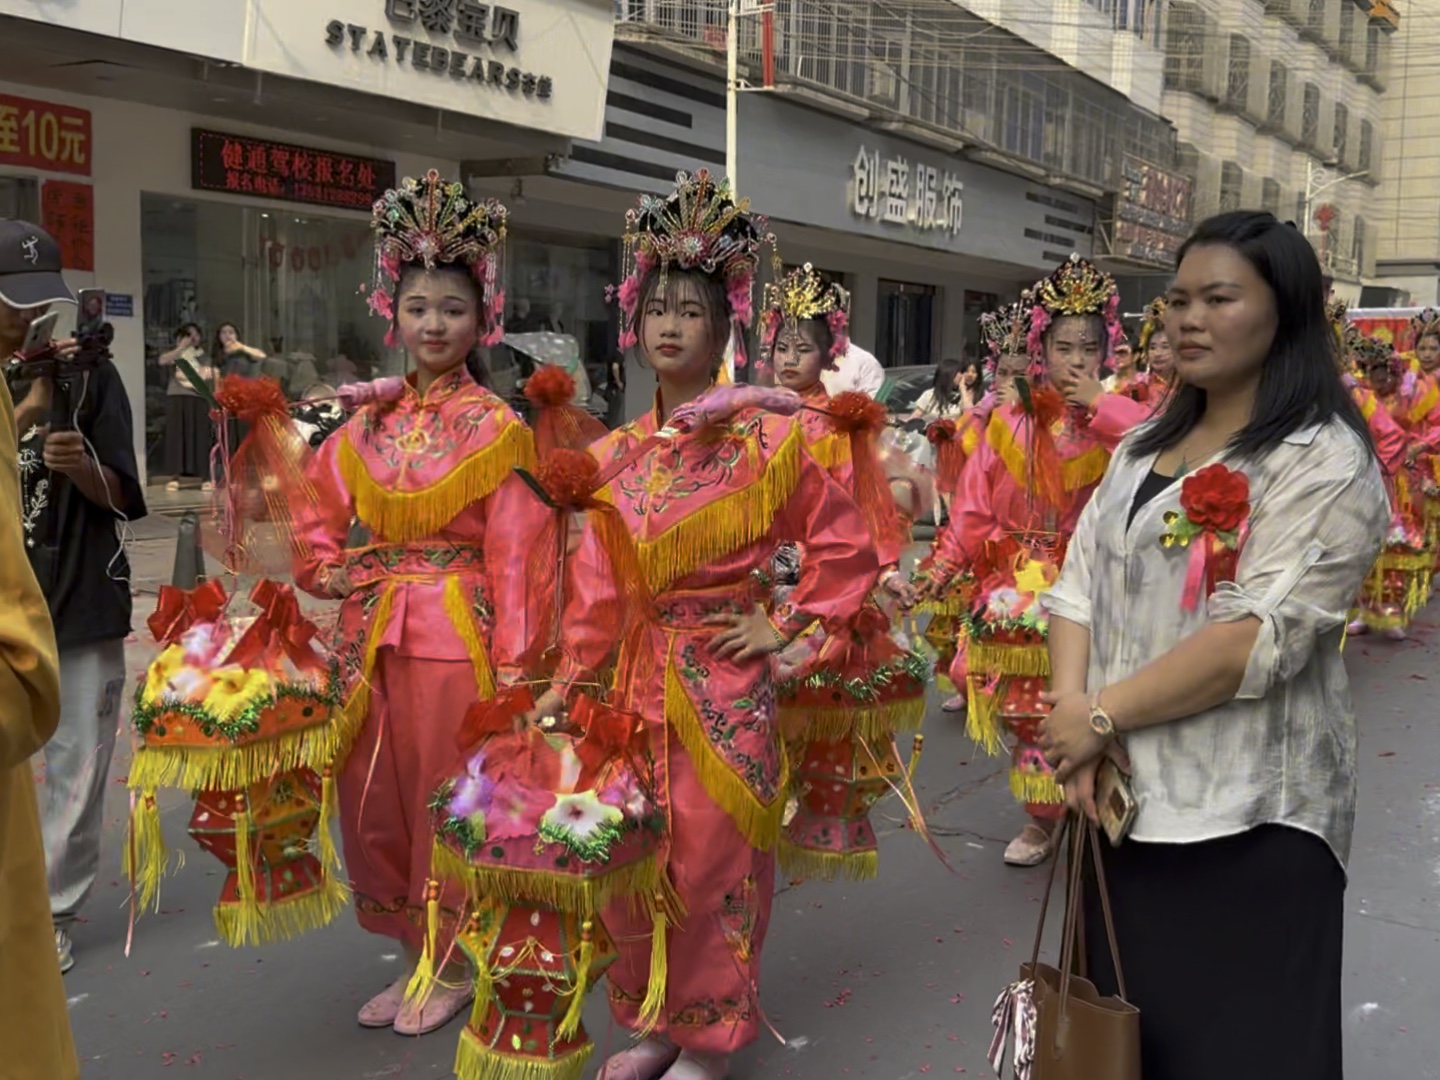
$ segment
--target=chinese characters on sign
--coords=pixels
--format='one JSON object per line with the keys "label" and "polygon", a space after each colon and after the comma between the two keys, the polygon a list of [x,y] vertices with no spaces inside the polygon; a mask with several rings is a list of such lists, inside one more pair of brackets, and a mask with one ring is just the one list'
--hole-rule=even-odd
{"label": "chinese characters on sign", "polygon": [[958,175],[900,157],[882,158],[879,151],[871,151],[862,146],[852,164],[851,209],[856,216],[880,221],[888,224],[909,225],[928,232],[941,232],[958,236],[963,224],[963,182]]}
{"label": "chinese characters on sign", "polygon": [[0,94],[0,164],[89,176],[91,172],[91,115],[89,111],[63,105]]}
{"label": "chinese characters on sign", "polygon": [[94,205],[93,188],[88,184],[71,181],[46,180],[41,191],[42,227],[53,237],[60,248],[63,269],[94,272]]}
{"label": "chinese characters on sign", "polygon": [[1192,207],[1192,184],[1188,178],[1162,169],[1133,157],[1125,156],[1122,166],[1123,189],[1115,196],[1113,255],[1147,265],[1170,268],[1175,256],[1189,232]]}
{"label": "chinese characters on sign", "polygon": [[385,13],[392,26],[448,41],[443,45],[424,39],[348,23],[335,18],[326,25],[326,42],[334,49],[348,49],[380,63],[389,62],[393,52],[394,62],[469,83],[497,88],[543,101],[553,96],[553,77],[526,71],[510,62],[519,49],[520,14],[511,8],[466,0],[385,0]]}
{"label": "chinese characters on sign", "polygon": [[327,206],[369,210],[384,191],[397,183],[395,163],[193,128],[192,185],[195,189],[254,195],[262,197]]}

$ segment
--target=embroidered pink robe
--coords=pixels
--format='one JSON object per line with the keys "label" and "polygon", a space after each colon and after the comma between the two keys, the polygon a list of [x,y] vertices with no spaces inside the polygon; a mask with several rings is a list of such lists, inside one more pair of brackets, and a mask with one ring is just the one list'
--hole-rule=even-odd
{"label": "embroidered pink robe", "polygon": [[[963,470],[948,527],[939,539],[932,557],[936,574],[947,581],[976,563],[988,542],[1010,538],[1058,566],[1065,544],[1106,469],[1111,454],[1126,433],[1150,415],[1148,407],[1117,394],[1103,394],[1089,416],[1068,410],[1052,432],[1061,467],[1064,494],[1061,506],[1048,507],[1025,486],[1030,420],[1018,406],[1005,406],[992,413],[985,435]],[[1038,610],[1038,597],[1019,597],[1013,573],[1002,573],[980,582],[971,609],[989,614],[991,599],[1002,590],[1014,593],[1034,619],[1031,633],[1043,642],[1027,648],[1028,660],[1001,674],[968,672],[968,642],[959,643],[951,668],[951,680],[957,688],[969,688],[969,731],[992,747],[998,740],[981,708],[992,708],[1013,736],[1011,789],[1032,815],[1052,818],[1063,812],[1058,789],[1037,743],[1042,710],[1038,697],[1047,684],[1048,670],[1043,641],[1045,623]]]}
{"label": "embroidered pink robe", "polygon": [[[619,509],[635,538],[655,604],[655,622],[618,657],[615,702],[650,721],[671,824],[667,867],[687,914],[669,933],[666,998],[657,1030],[683,1048],[726,1054],[754,1040],[760,1020],[756,981],[774,886],[774,854],[787,796],[786,766],[777,723],[770,660],[766,655],[742,662],[719,658],[709,649],[716,617],[753,610],[762,593],[761,576],[782,542],[802,544],[805,554],[799,583],[772,619],[790,637],[817,620],[834,627],[857,614],[877,580],[878,565],[860,510],[806,450],[804,431],[796,420],[744,409],[724,427],[667,440],[645,451],[621,471],[600,494]],[[614,596],[599,544],[587,527],[575,558],[574,591],[566,606],[556,689],[564,691],[594,683],[620,643],[614,641]],[[612,1009],[619,1023],[635,1030],[646,991],[652,949],[650,924],[620,902],[602,915],[621,953],[607,975]],[[592,449],[605,472],[613,468],[657,430],[654,412],[608,435]]]}
{"label": "embroidered pink robe", "polygon": [[[297,532],[307,551],[295,573],[299,585],[323,597],[333,576],[342,570],[353,589],[341,607],[333,642],[343,676],[353,745],[337,780],[344,851],[362,927],[420,948],[432,841],[427,804],[436,785],[459,767],[456,737],[469,704],[518,678],[538,642],[524,574],[530,541],[544,525],[544,509],[512,469],[517,465],[534,468],[534,446],[529,430],[499,398],[478,386],[462,367],[434,383],[422,398],[411,382],[399,402],[367,405],[321,446],[308,474],[316,496],[298,510]],[[448,887],[442,900],[447,921],[454,921],[463,899],[460,890]],[[368,546],[347,549],[352,518],[371,531]]]}

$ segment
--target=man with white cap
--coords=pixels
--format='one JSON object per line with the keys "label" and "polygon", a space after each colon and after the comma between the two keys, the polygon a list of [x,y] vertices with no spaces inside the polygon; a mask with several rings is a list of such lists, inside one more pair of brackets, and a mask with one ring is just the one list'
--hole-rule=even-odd
{"label": "man with white cap", "polygon": [[[21,516],[26,552],[46,598],[55,629],[63,691],[59,729],[44,749],[45,777],[40,804],[57,959],[63,972],[73,965],[70,930],[99,870],[103,805],[126,678],[124,642],[131,629],[132,606],[127,558],[119,537],[119,524],[145,516],[146,508],[133,445],[133,424],[125,386],[110,359],[83,362],[61,361],[56,379],[33,378],[15,410],[19,445]],[[0,221],[0,358],[11,358],[22,346],[30,325],[54,304],[76,302],[62,277],[60,248],[44,230],[22,221]],[[6,375],[17,392],[28,370],[11,366]]]}

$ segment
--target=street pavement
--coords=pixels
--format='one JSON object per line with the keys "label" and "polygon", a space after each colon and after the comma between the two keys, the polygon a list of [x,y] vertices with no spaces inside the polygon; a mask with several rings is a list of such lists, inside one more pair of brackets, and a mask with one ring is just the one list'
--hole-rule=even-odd
{"label": "street pavement", "polygon": [[[984,758],[937,706],[929,716],[917,785],[949,870],[903,822],[904,813],[892,798],[875,811],[883,830],[880,880],[864,884],[787,883],[776,898],[762,981],[763,1004],[775,1031],[735,1058],[733,1080],[986,1077],[991,1003],[1029,952],[1046,871],[1003,867],[1000,852],[1020,824],[1000,760]],[[127,891],[119,870],[130,753],[118,748],[106,817],[104,873],[75,933],[76,966],[64,979],[85,1080],[376,1080],[448,1077],[462,1020],[421,1040],[358,1028],[357,1008],[396,976],[399,960],[390,942],[362,933],[349,916],[292,943],[235,951],[218,942],[210,911],[222,879],[219,864],[185,837],[190,801],[174,792],[162,800],[166,840],[187,855],[184,867],[163,886],[160,912],[139,918],[127,958]],[[1440,767],[1439,689],[1440,624],[1424,619],[1412,641],[1397,645],[1357,638],[1346,649],[1361,720],[1361,797],[1349,891],[1344,999],[1347,1075],[1354,1080],[1440,1079]],[[133,673],[142,671],[155,651],[142,625],[173,558],[173,526],[160,519],[140,530],[133,551],[138,637],[127,648]],[[586,1012],[586,1024],[601,1050],[621,1044],[597,991]]]}

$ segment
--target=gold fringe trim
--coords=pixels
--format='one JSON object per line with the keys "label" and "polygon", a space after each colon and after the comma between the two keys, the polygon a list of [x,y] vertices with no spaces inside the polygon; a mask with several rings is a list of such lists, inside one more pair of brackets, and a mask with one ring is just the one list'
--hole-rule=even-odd
{"label": "gold fringe trim", "polygon": [[996,674],[1017,677],[1049,677],[1051,673],[1048,647],[1043,644],[1021,645],[990,643],[982,639],[977,640],[972,638],[969,643],[967,658],[968,669],[978,674]]}
{"label": "gold fringe trim", "polygon": [[1425,393],[1415,404],[1411,409],[1409,418],[1412,425],[1420,425],[1440,401],[1440,387],[1432,382]]}
{"label": "gold fringe trim", "polygon": [[[771,531],[775,515],[791,497],[799,480],[802,454],[806,453],[802,428],[795,424],[757,478],[743,488],[712,501],[683,518],[657,537],[637,541],[637,551],[646,581],[653,595],[657,595],[688,574],[762,539]],[[608,486],[598,497],[614,502]]]}
{"label": "gold fringe trim", "polygon": [[435,534],[469,506],[493,493],[517,465],[534,470],[536,455],[532,433],[519,419],[509,421],[491,441],[465,458],[461,464],[431,486],[414,490],[393,490],[376,483],[347,433],[342,432],[338,459],[343,482],[354,498],[356,515],[376,536],[392,542],[411,542]]}
{"label": "gold fringe trim", "polygon": [[[1022,489],[1033,492],[1028,465],[1029,457],[1025,447],[1016,440],[1014,432],[997,409],[992,415],[986,431],[987,441],[1003,461],[1012,477]],[[1061,466],[1062,487],[1067,491],[1074,491],[1097,482],[1104,474],[1110,459],[1110,453],[1101,446],[1095,446],[1071,458],[1062,459]]]}
{"label": "gold fringe trim", "polygon": [[647,988],[637,1016],[639,1027],[638,1033],[642,1038],[649,1035],[656,1029],[665,1010],[668,980],[668,951],[669,919],[657,900],[657,912],[654,918],[652,930],[652,947],[647,980]]}
{"label": "gold fringe trim", "polygon": [[462,1031],[454,1066],[457,1080],[581,1080],[587,1064],[594,1050],[594,1043],[588,1040],[582,1045],[562,1056],[555,1059],[532,1057],[506,1053],[485,1046],[469,1026]]}
{"label": "gold fringe trim", "polygon": [[957,619],[968,612],[971,601],[967,599],[950,595],[943,595],[936,599],[923,601],[915,606],[912,610],[912,615],[929,614],[937,617],[942,616]]}
{"label": "gold fringe trim", "polygon": [[1040,775],[1022,772],[1013,768],[1010,773],[1010,789],[1015,798],[1023,804],[1062,804],[1065,800],[1060,787],[1051,775]]}
{"label": "gold fringe trim", "polygon": [[217,905],[214,910],[214,923],[221,938],[234,948],[290,940],[310,931],[326,927],[345,910],[349,902],[349,891],[345,885],[327,875],[323,887],[313,892],[284,900],[250,905],[243,903]]}
{"label": "gold fringe trim", "polygon": [[850,438],[832,432],[807,445],[809,452],[819,465],[828,471],[832,471],[841,465],[851,462]]}
{"label": "gold fringe trim", "polygon": [[853,881],[868,881],[878,878],[878,850],[839,853],[822,851],[801,847],[783,838],[779,843],[778,856],[781,868],[788,876],[829,882],[842,878]]}
{"label": "gold fringe trim", "polygon": [[491,663],[472,610],[464,595],[459,576],[453,574],[446,577],[443,593],[444,608],[455,631],[465,645],[473,667],[479,700],[494,698],[496,691]]}
{"label": "gold fringe trim", "polygon": [[580,944],[576,966],[576,983],[562,1021],[557,1030],[557,1037],[562,1040],[574,1039],[580,1029],[583,1017],[584,1000],[590,987],[590,975],[595,953],[593,920],[587,919],[582,922]]}
{"label": "gold fringe trim", "polygon": [[968,678],[967,686],[966,734],[992,756],[998,754],[1002,746],[1002,732],[999,717],[999,711],[1006,689],[1003,679],[993,694],[984,693],[979,679]]}
{"label": "gold fringe trim", "polygon": [[650,900],[664,889],[661,870],[654,856],[648,856],[631,864],[597,877],[587,877],[511,867],[477,866],[437,838],[432,849],[432,872],[435,877],[464,885],[471,897],[499,900],[509,904],[536,903],[576,914],[583,919],[593,918],[604,907],[622,898],[644,899],[647,913],[653,913]]}
{"label": "gold fringe trim", "polygon": [[142,910],[154,903],[157,913],[159,909],[159,888],[167,872],[170,855],[165,843],[160,814],[153,785],[138,794],[129,818],[129,830],[124,851],[124,873],[137,892],[138,906]]}
{"label": "gold fringe trim", "polygon": [[264,741],[241,746],[206,748],[139,748],[135,755],[128,779],[129,787],[144,790],[166,787],[187,790],[236,790],[260,782],[278,773],[304,767],[320,772],[334,755],[341,738],[341,724],[334,722]]}
{"label": "gold fringe trim", "polygon": [[761,801],[745,782],[718,753],[707,737],[700,720],[674,666],[673,658],[667,658],[664,708],[666,721],[674,730],[689,756],[698,777],[707,794],[729,815],[741,833],[754,848],[771,850],[779,839],[789,783],[789,761],[782,748],[780,755],[781,773],[774,800],[768,804]]}
{"label": "gold fringe trim", "polygon": [[838,741],[854,735],[867,740],[886,737],[898,732],[911,732],[922,726],[927,710],[927,702],[924,696],[905,699],[878,706],[842,707],[819,709],[785,708],[778,711],[779,726],[788,741],[802,738],[823,741]]}
{"label": "gold fringe trim", "polygon": [[338,768],[348,756],[368,717],[371,701],[371,686],[379,649],[392,615],[397,585],[393,580],[385,588],[372,612],[365,652],[358,677],[335,733],[334,765]]}

